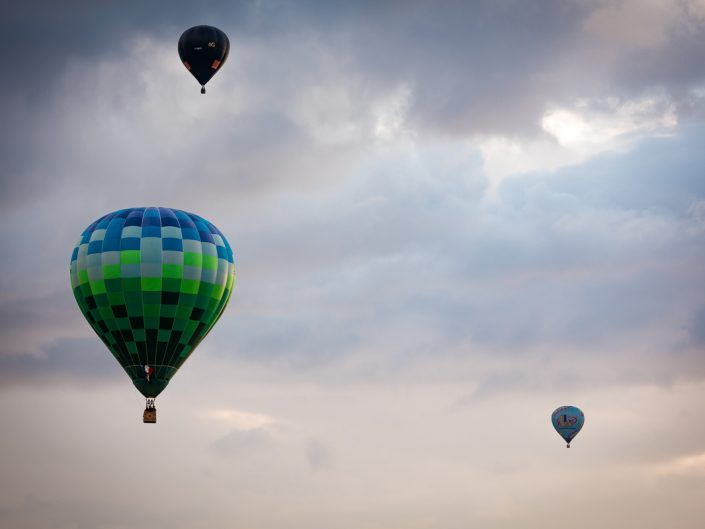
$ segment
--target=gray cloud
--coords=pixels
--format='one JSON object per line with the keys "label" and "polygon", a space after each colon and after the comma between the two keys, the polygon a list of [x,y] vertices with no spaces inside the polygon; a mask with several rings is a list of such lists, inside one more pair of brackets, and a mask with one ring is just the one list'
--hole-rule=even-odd
{"label": "gray cloud", "polygon": [[[428,355],[471,355],[488,351],[508,357],[531,357],[536,346],[566,358],[600,358],[600,363],[584,371],[584,381],[606,380],[602,370],[609,365],[614,379],[671,381],[682,376],[701,376],[705,369],[697,349],[687,344],[682,328],[693,328],[692,315],[701,305],[702,230],[691,206],[705,197],[698,169],[703,162],[700,150],[693,148],[701,132],[691,128],[677,137],[648,141],[628,153],[609,155],[552,173],[534,173],[504,180],[496,204],[484,201],[484,183],[474,156],[447,163],[432,150],[419,152],[410,160],[405,153],[394,153],[394,165],[403,178],[386,169],[388,158],[379,158],[366,175],[350,174],[339,189],[282,193],[241,211],[228,212],[229,202],[213,206],[222,213],[211,218],[230,236],[238,256],[239,280],[232,303],[209,342],[220,356],[286,363],[299,370],[348,358],[371,348],[379,351],[380,361],[392,370]],[[7,332],[15,325],[12,318],[26,323],[27,332],[55,325],[57,316],[80,332],[91,333],[75,308],[67,286],[65,294],[32,302],[37,315],[23,316],[12,303],[7,305]],[[44,345],[35,339],[33,348],[16,346],[16,352],[40,351]],[[68,282],[60,273],[55,280]],[[95,347],[107,355],[98,341]]]}
{"label": "gray cloud", "polygon": [[[673,150],[672,138],[645,143],[632,152],[603,158],[551,174],[542,173],[506,180],[500,190],[501,201],[492,207],[480,203],[480,195],[467,191],[441,195],[436,192],[444,180],[423,179],[423,161],[405,171],[404,186],[383,173],[375,173],[359,195],[345,195],[345,204],[335,196],[313,214],[305,201],[296,221],[275,218],[258,227],[259,245],[256,256],[248,253],[252,244],[244,233],[245,254],[258,262],[275,263],[280,256],[286,256],[286,272],[249,270],[247,257],[242,262],[241,272],[249,276],[239,287],[238,316],[233,316],[225,333],[240,353],[255,358],[315,358],[319,351],[332,358],[372,343],[391,356],[405,349],[411,356],[432,346],[433,353],[490,348],[500,354],[522,356],[533,346],[601,355],[604,362],[621,347],[643,357],[681,350],[679,330],[701,302],[696,285],[704,282],[698,263],[702,258],[702,232],[688,210],[705,195],[696,169],[703,163],[694,149]],[[703,373],[698,355],[688,353],[678,361],[668,358],[669,370],[650,361],[642,365],[653,377],[680,372]],[[677,144],[686,145],[700,137],[694,130]],[[286,307],[275,308],[281,300],[287,300]]]}
{"label": "gray cloud", "polygon": [[701,128],[697,127],[686,128],[674,138],[661,138],[642,141],[634,150],[626,154],[605,154],[585,163],[562,169],[550,175],[542,173],[507,179],[502,186],[503,198],[515,208],[526,207],[531,192],[546,184],[547,190],[556,200],[546,206],[559,207],[559,199],[567,210],[573,207],[578,200],[581,206],[595,207],[601,210],[620,209],[629,211],[662,212],[669,216],[684,217],[693,203],[705,196],[705,183],[700,175],[705,158],[697,147],[700,141]]}
{"label": "gray cloud", "polygon": [[693,314],[690,322],[689,323],[689,331],[696,343],[700,346],[705,346],[705,306],[700,306]]}
{"label": "gray cloud", "polygon": [[105,346],[96,338],[57,338],[41,349],[40,356],[26,354],[0,355],[0,387],[17,386],[31,386],[60,383],[92,387],[108,381],[129,380],[121,374],[122,370]]}
{"label": "gray cloud", "polygon": [[[320,173],[338,173],[344,165],[335,161],[364,147],[348,138],[346,150],[321,145],[302,127],[302,117],[317,114],[358,119],[357,126],[370,127],[371,109],[401,85],[410,87],[408,120],[422,135],[436,132],[453,135],[504,133],[510,135],[542,132],[537,128],[547,104],[572,103],[577,97],[641,95],[651,89],[667,89],[672,99],[693,112],[692,90],[703,78],[702,47],[697,45],[704,28],[683,3],[671,7],[675,14],[656,49],[625,51],[622,43],[584,29],[599,11],[609,9],[609,3],[524,2],[447,2],[444,8],[426,3],[357,3],[344,9],[319,2],[216,2],[199,7],[157,2],[131,9],[119,3],[112,10],[79,2],[69,4],[39,3],[35,8],[13,8],[4,22],[2,62],[15,72],[18,84],[1,98],[4,118],[2,194],[8,205],[36,196],[34,191],[40,184],[49,192],[68,181],[87,183],[89,176],[97,186],[121,178],[126,188],[147,176],[164,171],[185,190],[236,188],[240,193],[259,186],[321,179]],[[230,101],[247,101],[247,110],[228,111],[181,126],[181,141],[159,142],[185,107],[168,108],[173,88],[189,82],[186,72],[179,70],[175,52],[162,56],[161,49],[173,49],[179,32],[198,17],[215,21],[231,33],[233,55],[228,66],[217,78],[221,93],[228,93]],[[156,89],[169,117],[142,113],[148,92]],[[321,87],[340,91],[339,99],[315,98]],[[607,46],[608,67],[588,52]],[[160,78],[169,82],[150,89],[150,74],[174,72]],[[132,148],[123,126],[139,146],[152,145],[157,149]],[[189,131],[215,131],[205,142]],[[12,53],[18,40],[29,48],[24,54]],[[108,110],[121,107],[124,123]],[[148,44],[139,50],[135,42],[148,37]],[[627,2],[623,16],[636,8]],[[676,31],[689,20],[688,31]],[[350,107],[338,116],[343,102]]]}
{"label": "gray cloud", "polygon": [[312,471],[320,471],[330,467],[333,463],[333,456],[328,446],[317,439],[312,438],[306,441],[306,455],[309,466]]}
{"label": "gray cloud", "polygon": [[6,502],[0,506],[0,526],[5,528],[26,529],[35,529],[39,527],[50,527],[60,529],[72,527],[78,529],[101,529],[119,526],[137,526],[147,524],[152,527],[159,528],[174,527],[174,523],[179,521],[165,519],[164,513],[157,514],[142,505],[132,505],[129,509],[122,505],[108,502],[82,499],[50,499],[32,494],[26,496],[20,503],[13,505]]}

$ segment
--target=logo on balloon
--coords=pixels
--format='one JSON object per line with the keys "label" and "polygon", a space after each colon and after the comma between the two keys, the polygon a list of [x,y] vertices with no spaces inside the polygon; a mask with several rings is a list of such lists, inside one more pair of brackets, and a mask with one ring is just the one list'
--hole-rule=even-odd
{"label": "logo on balloon", "polygon": [[212,48],[216,47],[216,43],[214,41],[212,42],[208,42],[208,47]]}
{"label": "logo on balloon", "polygon": [[567,427],[575,425],[577,421],[577,417],[571,416],[563,415],[558,418],[557,422],[557,426],[560,427]]}

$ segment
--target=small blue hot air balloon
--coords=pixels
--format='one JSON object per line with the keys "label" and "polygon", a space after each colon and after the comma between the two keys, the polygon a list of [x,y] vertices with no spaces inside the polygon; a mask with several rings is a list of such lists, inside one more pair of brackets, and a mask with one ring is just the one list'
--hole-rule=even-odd
{"label": "small blue hot air balloon", "polygon": [[570,443],[579,432],[583,426],[584,422],[584,414],[579,408],[572,406],[561,406],[552,413],[551,419],[554,427],[558,433],[567,443],[567,447],[570,448]]}

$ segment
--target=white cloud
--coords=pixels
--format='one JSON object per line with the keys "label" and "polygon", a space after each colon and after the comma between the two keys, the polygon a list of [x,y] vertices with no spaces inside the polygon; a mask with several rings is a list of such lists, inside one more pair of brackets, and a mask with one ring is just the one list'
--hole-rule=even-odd
{"label": "white cloud", "polygon": [[490,183],[488,195],[493,197],[501,181],[508,176],[540,171],[553,171],[561,167],[581,163],[601,153],[612,151],[625,151],[645,137],[672,133],[679,124],[675,106],[665,95],[657,94],[629,100],[612,97],[580,100],[570,107],[558,106],[548,109],[541,118],[541,127],[546,134],[542,137],[514,138],[503,136],[491,136],[480,139],[476,143],[483,157],[485,173]]}
{"label": "white cloud", "polygon": [[494,196],[501,181],[508,176],[517,175],[540,170],[554,170],[564,166],[580,162],[583,158],[581,154],[563,147],[550,138],[528,139],[513,139],[501,136],[492,136],[479,141],[478,146],[483,158],[484,173],[488,179],[490,186],[487,194]]}
{"label": "white cloud", "polygon": [[542,119],[542,128],[556,139],[561,146],[586,157],[605,150],[616,150],[625,147],[625,139],[632,140],[638,135],[668,132],[675,128],[678,122],[674,106],[665,96],[649,96],[641,98],[623,101],[617,98],[606,98],[578,101],[572,108],[556,107],[546,112]]}
{"label": "white cloud", "polygon": [[383,141],[390,141],[396,139],[399,134],[403,131],[407,112],[408,112],[413,92],[409,86],[405,84],[401,84],[395,91],[386,98],[377,104],[373,112],[375,117],[374,133],[376,138]]}
{"label": "white cloud", "polygon": [[223,424],[238,430],[256,430],[269,427],[279,422],[274,418],[263,414],[250,412],[229,408],[220,408],[203,412],[202,417],[208,420]]}
{"label": "white cloud", "polygon": [[700,476],[705,478],[705,452],[675,458],[663,463],[658,464],[651,467],[651,471],[657,475],[670,476]]}

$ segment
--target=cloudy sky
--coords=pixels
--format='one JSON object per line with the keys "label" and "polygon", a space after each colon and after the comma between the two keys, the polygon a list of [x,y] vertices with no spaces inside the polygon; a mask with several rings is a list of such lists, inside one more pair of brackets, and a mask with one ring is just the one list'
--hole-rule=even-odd
{"label": "cloudy sky", "polygon": [[[705,515],[705,212],[705,0],[379,1],[106,2],[25,0],[4,7],[0,28],[2,140],[0,144],[0,422],[0,528],[5,529],[301,529],[522,529],[614,527],[700,529]],[[158,400],[159,424],[142,425],[143,399],[83,318],[70,291],[68,268],[72,248],[85,226],[110,210],[149,204],[195,211],[220,227],[235,250],[239,282],[220,322]],[[178,59],[175,47],[182,30],[197,24],[213,24],[229,34],[232,53],[204,95]],[[582,407],[587,423],[569,451],[550,426],[550,412],[564,403]]]}

